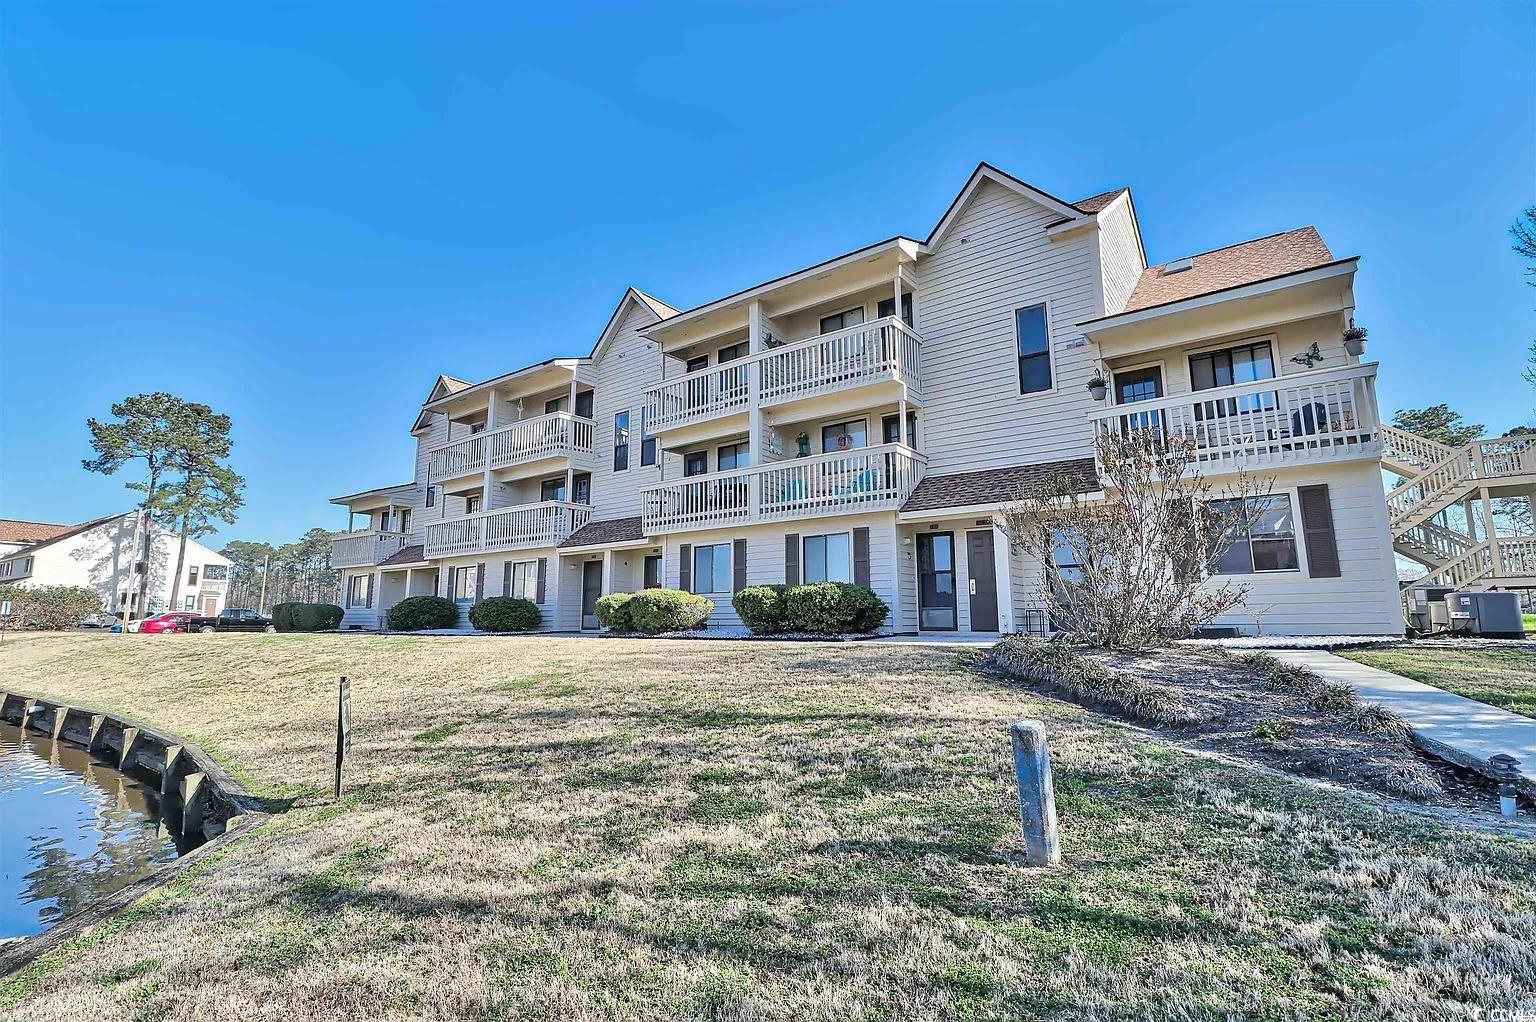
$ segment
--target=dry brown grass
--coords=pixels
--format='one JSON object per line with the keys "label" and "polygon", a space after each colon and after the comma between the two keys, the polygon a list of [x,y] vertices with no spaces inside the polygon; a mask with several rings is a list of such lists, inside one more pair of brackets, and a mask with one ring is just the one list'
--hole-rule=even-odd
{"label": "dry brown grass", "polygon": [[[131,714],[199,741],[264,795],[295,799],[293,808],[192,876],[0,988],[0,1011],[21,1019],[562,1019],[998,1019],[1058,1014],[1074,1018],[1474,1019],[1480,1010],[1536,1001],[1536,854],[1531,843],[1459,831],[1167,748],[1095,714],[972,674],[947,649],[847,645],[274,635],[171,637],[29,636],[0,650],[3,684]],[[1052,872],[1019,863],[1006,722],[1042,716],[1050,727],[1066,866]],[[348,797],[331,806],[327,793],[335,676],[353,677],[354,756]]]}

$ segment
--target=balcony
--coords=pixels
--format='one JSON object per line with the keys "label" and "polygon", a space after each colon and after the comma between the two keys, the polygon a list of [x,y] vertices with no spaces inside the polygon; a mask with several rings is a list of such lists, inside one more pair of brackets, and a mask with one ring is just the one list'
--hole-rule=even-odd
{"label": "balcony", "polygon": [[754,377],[758,406],[788,410],[788,406],[861,388],[889,385],[887,395],[868,394],[868,402],[894,397],[903,387],[911,398],[921,400],[921,337],[898,317],[888,317],[786,345],[719,366],[702,369],[646,391],[646,422],[651,434],[659,435],[665,432],[745,413],[753,400]]}
{"label": "balcony", "polygon": [[334,538],[331,545],[330,563],[332,568],[349,568],[375,565],[395,553],[404,546],[408,537],[404,534],[396,532],[382,532],[375,530],[363,530],[340,535]]}
{"label": "balcony", "polygon": [[528,419],[433,448],[429,456],[430,477],[435,481],[457,478],[482,472],[528,465],[549,459],[559,459],[591,454],[593,449],[594,421],[565,412],[556,412]]}
{"label": "balcony", "polygon": [[425,528],[424,557],[431,558],[468,554],[543,548],[557,545],[589,521],[592,509],[586,505],[561,502],[542,502],[488,511],[428,524]]}
{"label": "balcony", "polygon": [[777,462],[751,468],[699,476],[642,488],[642,530],[648,535],[807,518],[892,510],[903,504],[921,478],[925,459],[904,444],[888,444],[869,448]]}
{"label": "balcony", "polygon": [[1337,369],[1300,373],[1258,382],[1204,390],[1181,396],[1120,405],[1092,414],[1096,434],[1145,435],[1159,439],[1177,437],[1194,444],[1194,466],[1204,473],[1282,467],[1286,465],[1379,457],[1383,445],[1374,389],[1375,363]]}

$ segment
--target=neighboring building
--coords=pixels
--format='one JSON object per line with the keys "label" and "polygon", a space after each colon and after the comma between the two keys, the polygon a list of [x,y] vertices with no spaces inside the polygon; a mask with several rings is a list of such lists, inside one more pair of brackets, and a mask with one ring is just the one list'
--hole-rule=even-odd
{"label": "neighboring building", "polygon": [[[418,444],[413,482],[334,499],[370,524],[335,541],[348,627],[377,628],[385,611],[405,595],[435,592],[469,605],[507,592],[535,600],[552,630],[592,629],[598,595],[662,584],[708,594],[717,605],[710,626],[738,625],[729,598],[744,585],[833,578],[869,585],[891,606],[891,632],[1044,630],[1041,563],[1010,545],[994,516],[1021,492],[1063,472],[1099,491],[1092,441],[1097,430],[1175,429],[1199,443],[1204,471],[1217,476],[1244,469],[1274,476],[1273,497],[1254,510],[1254,527],[1220,565],[1253,589],[1247,605],[1223,623],[1264,632],[1396,633],[1403,627],[1381,470],[1385,428],[1374,397],[1376,366],[1346,353],[1341,334],[1353,319],[1355,258],[1335,258],[1311,226],[1148,268],[1128,188],[1069,203],[982,164],[926,239],[892,238],[681,312],[631,287],[585,357],[557,358],[477,383],[439,376],[411,427]],[[1085,384],[1099,370],[1110,380],[1108,403],[1094,402]]]}
{"label": "neighboring building", "polygon": [[[6,526],[31,526],[33,535],[52,533],[25,546],[0,551],[0,585],[68,585],[89,588],[101,595],[103,610],[115,613],[126,606],[132,619],[169,610],[180,538],[176,531],[152,523],[140,535],[141,557],[134,561],[127,557],[133,546],[136,513],[126,513],[65,527],[30,523],[0,522],[0,536],[25,536],[28,530]],[[187,542],[177,608],[215,615],[225,607],[230,560],[189,538]],[[147,577],[146,605],[140,607],[138,595],[139,582]]]}
{"label": "neighboring building", "polygon": [[41,523],[7,519],[0,519],[0,560],[27,547],[56,537],[71,530],[74,526],[59,524]]}

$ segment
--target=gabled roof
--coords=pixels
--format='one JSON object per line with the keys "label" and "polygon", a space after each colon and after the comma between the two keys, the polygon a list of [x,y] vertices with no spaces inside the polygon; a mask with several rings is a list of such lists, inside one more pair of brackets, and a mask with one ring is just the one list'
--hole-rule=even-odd
{"label": "gabled roof", "polygon": [[1123,312],[1127,313],[1172,303],[1327,265],[1336,260],[1315,228],[1311,225],[1198,254],[1190,258],[1193,264],[1187,269],[1172,273],[1166,272],[1171,263],[1148,267],[1142,274]]}
{"label": "gabled roof", "polygon": [[1023,497],[1042,495],[1060,480],[1069,481],[1081,494],[1099,490],[1094,459],[1081,458],[994,469],[924,477],[900,509],[903,513],[951,508],[986,507],[1010,503]]}
{"label": "gabled roof", "polygon": [[[105,516],[69,527],[47,539],[21,549],[8,556],[7,560],[29,556],[38,551],[83,533],[99,526],[122,518],[132,512],[125,512]],[[149,521],[152,528],[153,522]]]}
{"label": "gabled roof", "polygon": [[70,530],[73,526],[62,524],[55,524],[6,519],[0,519],[0,543],[20,543],[33,544],[48,541]]}
{"label": "gabled roof", "polygon": [[410,564],[424,563],[424,545],[418,544],[403,547],[383,560],[379,562],[379,567],[386,567]]}
{"label": "gabled roof", "polygon": [[1095,213],[1101,211],[1122,194],[1130,190],[1126,187],[1119,187],[1076,202],[1072,204],[1079,210],[1086,213]]}
{"label": "gabled roof", "polygon": [[472,386],[470,382],[444,375],[439,375],[424,405]]}
{"label": "gabled roof", "polygon": [[577,530],[558,546],[562,548],[571,548],[622,543],[634,543],[645,539],[641,516],[628,517],[591,522]]}
{"label": "gabled roof", "polygon": [[941,243],[972,196],[982,185],[990,181],[1009,189],[1055,212],[1067,221],[1092,218],[1092,213],[1035,187],[982,161],[978,166],[923,244],[929,251]]}
{"label": "gabled roof", "polygon": [[619,326],[628,307],[632,303],[640,305],[657,317],[658,321],[666,320],[678,315],[678,311],[631,286],[626,290],[596,342],[588,358],[594,361],[600,358],[617,335]]}
{"label": "gabled roof", "polygon": [[401,484],[373,488],[355,493],[331,498],[330,503],[337,504],[345,504],[366,497],[374,495],[384,495],[402,492],[413,491],[415,486],[414,481]]}

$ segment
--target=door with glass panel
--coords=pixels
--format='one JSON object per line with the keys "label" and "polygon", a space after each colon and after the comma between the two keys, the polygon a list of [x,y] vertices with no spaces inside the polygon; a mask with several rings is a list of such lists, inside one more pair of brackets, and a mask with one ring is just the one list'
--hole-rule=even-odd
{"label": "door with glass panel", "polygon": [[[1155,400],[1163,396],[1161,366],[1148,366],[1141,368],[1114,372],[1116,403],[1122,405]],[[1162,411],[1157,409],[1146,412],[1132,413],[1120,417],[1121,432],[1128,435],[1134,433],[1148,433],[1160,439],[1164,427]]]}
{"label": "door with glass panel", "polygon": [[958,626],[956,608],[954,535],[949,532],[928,532],[917,535],[919,626],[922,630],[956,630]]}

